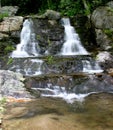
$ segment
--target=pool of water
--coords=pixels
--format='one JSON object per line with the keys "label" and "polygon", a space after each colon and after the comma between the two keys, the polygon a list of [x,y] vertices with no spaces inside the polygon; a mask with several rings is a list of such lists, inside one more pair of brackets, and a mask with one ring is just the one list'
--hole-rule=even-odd
{"label": "pool of water", "polygon": [[98,94],[92,94],[85,98],[85,100],[81,102],[80,101],[76,101],[72,104],[67,102],[62,99],[58,98],[50,98],[44,97],[40,98],[27,102],[20,103],[15,102],[11,103],[8,103],[6,107],[6,111],[4,115],[3,122],[3,130],[113,130],[113,94],[104,93],[100,93]]}

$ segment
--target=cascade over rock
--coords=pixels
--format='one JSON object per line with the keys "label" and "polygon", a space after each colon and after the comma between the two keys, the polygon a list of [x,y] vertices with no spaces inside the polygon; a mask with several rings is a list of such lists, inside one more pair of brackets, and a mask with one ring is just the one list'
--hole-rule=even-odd
{"label": "cascade over rock", "polygon": [[[81,92],[84,94],[86,86],[91,87],[89,86],[93,84],[96,89],[98,84],[103,85],[105,86],[105,81],[103,84],[99,81],[95,79],[94,83],[91,81],[95,78],[93,76],[93,78],[89,76],[89,80],[85,82],[81,85],[79,81],[86,80],[88,75],[95,75],[95,73],[101,77],[103,71],[99,65],[98,62],[102,65],[101,62],[93,60],[91,56],[86,54],[89,54],[82,45],[82,42],[80,42],[79,34],[75,31],[75,28],[79,28],[79,24],[75,21],[75,23],[72,22],[74,26],[75,24],[74,28],[69,20],[63,25],[62,26],[62,22],[60,19],[52,18],[48,16],[48,19],[46,16],[45,18],[37,17],[25,19],[22,26],[22,30],[20,34],[20,45],[18,42],[17,49],[12,53],[10,61],[4,60],[0,60],[5,63],[3,65],[1,62],[1,68],[3,69],[7,69],[18,72],[22,73],[24,76],[29,77],[36,77],[36,81],[35,78],[28,78],[26,85],[29,88],[35,90],[39,90],[36,94],[42,93],[43,96],[42,90],[43,92],[44,90],[44,96],[48,96],[48,92],[52,94],[57,96],[57,94],[64,98],[65,98],[65,94],[68,96],[73,93],[74,95],[73,99],[77,97],[75,88],[77,87],[73,85],[79,84],[78,85],[78,87],[84,85],[84,91],[80,91],[77,93]],[[63,48],[66,48],[66,51],[63,51],[64,56],[63,54],[59,52],[64,49],[61,49],[66,42],[66,46]],[[91,88],[92,90],[91,92],[89,87],[88,89],[87,87],[89,93],[96,92],[98,92]],[[80,77],[78,76],[83,76],[86,78],[78,78],[78,81],[76,81],[76,77]],[[70,86],[72,87],[68,89],[68,84]],[[100,89],[105,91],[105,88]],[[23,54],[27,54],[25,56],[25,58]],[[92,40],[92,42],[94,42],[95,43],[96,42]],[[16,53],[18,55],[15,57]],[[90,26],[87,27],[90,28]],[[69,90],[68,92],[67,89]]]}

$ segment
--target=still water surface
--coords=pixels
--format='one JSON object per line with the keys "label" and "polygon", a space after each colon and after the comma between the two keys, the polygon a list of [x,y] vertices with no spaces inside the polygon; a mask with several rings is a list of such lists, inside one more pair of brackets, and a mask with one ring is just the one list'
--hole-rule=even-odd
{"label": "still water surface", "polygon": [[56,98],[39,98],[36,100],[25,103],[9,103],[5,114],[3,124],[4,130],[113,130],[113,94],[103,93],[99,93],[101,94],[94,94],[90,95],[82,102],[76,101],[72,104],[66,103],[64,100]]}

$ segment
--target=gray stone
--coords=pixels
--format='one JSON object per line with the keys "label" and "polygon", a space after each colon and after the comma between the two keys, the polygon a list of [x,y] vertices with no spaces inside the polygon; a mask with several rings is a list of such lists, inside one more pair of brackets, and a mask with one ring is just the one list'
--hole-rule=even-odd
{"label": "gray stone", "polygon": [[112,68],[113,64],[113,57],[109,52],[105,51],[101,52],[99,52],[99,53],[96,58],[96,59],[103,69],[106,70],[110,68]]}
{"label": "gray stone", "polygon": [[44,14],[39,16],[39,18],[48,18],[50,20],[59,20],[61,17],[60,13],[53,10],[47,10]]}
{"label": "gray stone", "polygon": [[96,34],[96,38],[97,44],[100,48],[102,50],[108,50],[112,48],[111,43],[112,45],[113,41],[102,31],[104,30],[99,29],[95,29]]}
{"label": "gray stone", "polygon": [[106,5],[112,8],[113,8],[113,1],[111,1],[106,4]]}
{"label": "gray stone", "polygon": [[95,27],[95,28],[104,29],[109,29],[113,28],[113,11],[112,13],[113,8],[106,6],[103,6],[96,8],[96,10],[94,10],[93,14],[92,12],[91,20]]}
{"label": "gray stone", "polygon": [[15,31],[20,30],[23,23],[23,17],[21,16],[15,16],[13,17],[5,17],[1,23],[0,24],[0,32],[4,32],[8,33],[12,31]]}
{"label": "gray stone", "polygon": [[19,73],[11,72],[13,71],[4,70],[0,70],[0,94],[3,96],[10,96],[18,98],[26,98],[31,97],[29,92],[27,92],[23,82],[24,80],[23,75]]}
{"label": "gray stone", "polygon": [[97,55],[97,58],[96,58],[98,62],[105,62],[107,60],[112,60],[113,57],[112,56],[109,52],[105,51],[101,52]]}
{"label": "gray stone", "polygon": [[14,16],[17,12],[19,8],[17,7],[19,6],[2,6],[4,7],[0,8],[0,13],[3,14],[7,14],[9,16]]}

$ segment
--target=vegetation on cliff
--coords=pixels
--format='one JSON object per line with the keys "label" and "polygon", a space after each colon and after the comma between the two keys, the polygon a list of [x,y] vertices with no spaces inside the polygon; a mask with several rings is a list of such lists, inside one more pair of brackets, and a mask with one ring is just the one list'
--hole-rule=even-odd
{"label": "vegetation on cliff", "polygon": [[84,14],[88,15],[89,14],[97,7],[101,5],[105,5],[106,3],[110,1],[111,0],[1,0],[1,4],[2,6],[6,6],[7,4],[7,6],[11,5],[16,6],[14,5],[19,6],[19,9],[18,14],[26,14],[37,13],[41,13],[45,12],[46,9],[50,9],[55,10],[60,12],[64,15],[69,16],[73,16],[77,14]]}

